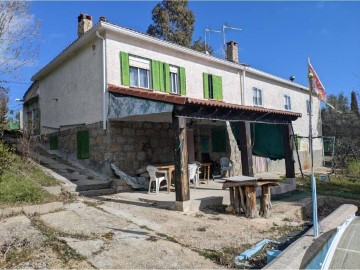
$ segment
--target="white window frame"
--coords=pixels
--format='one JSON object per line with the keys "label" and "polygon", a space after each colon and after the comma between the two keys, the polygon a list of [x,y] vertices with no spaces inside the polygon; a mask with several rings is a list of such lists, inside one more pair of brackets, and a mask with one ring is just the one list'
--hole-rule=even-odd
{"label": "white window frame", "polygon": [[[150,60],[143,58],[138,57],[130,55],[129,58],[129,64],[130,82],[130,86],[142,88],[146,89],[150,89],[152,88],[151,83],[151,75]],[[140,72],[141,68],[142,70],[146,70],[147,76],[147,83],[148,87],[140,86],[140,82],[141,80],[140,76]],[[131,84],[131,67],[137,69],[137,80],[136,84]]]}
{"label": "white window frame", "polygon": [[253,88],[253,105],[256,106],[263,106],[263,99],[262,90],[258,88],[254,87]]}
{"label": "white window frame", "polygon": [[284,108],[285,110],[289,110],[290,112],[291,108],[291,97],[288,95],[284,95]]}
{"label": "white window frame", "polygon": [[[180,94],[179,75],[178,67],[174,66],[170,66],[170,87],[171,93],[178,94]],[[175,77],[174,79],[173,81],[173,77]]]}

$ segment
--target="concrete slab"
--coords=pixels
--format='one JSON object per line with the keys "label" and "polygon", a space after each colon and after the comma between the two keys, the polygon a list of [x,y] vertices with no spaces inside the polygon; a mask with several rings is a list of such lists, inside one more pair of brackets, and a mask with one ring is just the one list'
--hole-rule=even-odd
{"label": "concrete slab", "polygon": [[51,203],[44,204],[38,205],[33,205],[16,207],[4,208],[0,208],[0,219],[1,219],[15,215],[22,213],[25,213],[26,215],[45,214],[52,212],[58,211],[63,209],[64,205],[62,202],[53,202]]}
{"label": "concrete slab", "polygon": [[48,187],[41,187],[49,193],[56,196],[60,195],[62,191],[61,188],[63,187],[59,186],[52,186]]}

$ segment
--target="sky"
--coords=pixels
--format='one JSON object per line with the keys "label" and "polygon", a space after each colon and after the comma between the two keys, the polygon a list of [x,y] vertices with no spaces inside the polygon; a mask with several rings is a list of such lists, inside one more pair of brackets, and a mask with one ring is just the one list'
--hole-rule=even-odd
{"label": "sky", "polygon": [[[286,79],[292,76],[296,77],[295,82],[307,86],[307,61],[308,57],[326,89],[327,94],[336,94],[342,91],[349,97],[352,90],[360,91],[360,2],[332,2],[324,1],[320,2],[308,1],[304,2],[276,1],[257,2],[247,1],[189,1],[189,8],[195,13],[195,28],[193,39],[204,38],[204,29],[221,30],[224,24],[232,27],[241,28],[241,31],[229,30],[225,32],[227,41],[233,40],[238,42],[240,62],[248,64],[252,67]],[[133,29],[138,31],[145,32],[151,23],[151,11],[158,1],[114,1],[110,2],[100,1],[83,2],[59,1],[55,2],[33,1],[30,5],[32,14],[41,21],[40,54],[38,59],[35,63],[20,70],[21,77],[14,80],[19,83],[9,84],[10,92],[10,109],[19,110],[22,104],[15,102],[15,98],[21,98],[31,83],[31,77],[77,38],[77,17],[81,13],[86,13],[92,16],[95,24],[101,16],[105,16],[109,22]],[[214,50],[216,56],[222,57],[223,38],[222,34],[213,32],[207,35],[207,39]]]}

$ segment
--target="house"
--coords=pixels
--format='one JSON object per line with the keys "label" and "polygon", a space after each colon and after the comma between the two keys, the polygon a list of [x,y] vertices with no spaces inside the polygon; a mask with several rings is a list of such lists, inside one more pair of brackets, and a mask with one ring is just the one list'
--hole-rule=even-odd
{"label": "house", "polygon": [[[174,162],[178,166],[186,165],[188,161],[201,160],[204,156],[216,160],[223,156],[229,156],[235,163],[235,172],[250,175],[258,171],[286,171],[287,177],[291,178],[295,176],[294,162],[298,165],[293,143],[295,135],[308,136],[308,87],[278,77],[238,62],[237,42],[227,42],[227,60],[221,59],[168,42],[110,23],[103,17],[93,26],[92,17],[82,13],[78,18],[78,38],[32,77],[33,83],[24,96],[24,120],[35,134],[49,134],[48,147],[102,174],[112,176],[110,164],[114,163],[127,173],[133,175],[148,164]],[[320,101],[314,96],[313,105],[313,127],[316,135],[321,136]],[[309,167],[308,142],[298,139],[297,149],[304,168]],[[320,140],[314,142],[315,165],[321,165],[323,148]],[[184,176],[180,169],[176,179]],[[125,184],[119,186],[118,190],[127,188]]]}

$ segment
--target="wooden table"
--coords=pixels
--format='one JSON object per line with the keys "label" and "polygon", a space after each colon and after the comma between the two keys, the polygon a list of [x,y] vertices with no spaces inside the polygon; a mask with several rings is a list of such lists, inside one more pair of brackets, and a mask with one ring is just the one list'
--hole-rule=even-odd
{"label": "wooden table", "polygon": [[210,169],[211,163],[209,163],[203,162],[205,163],[201,163],[201,167],[205,168],[204,169],[204,173],[203,175],[205,180],[207,180],[207,183],[209,181],[210,177]]}
{"label": "wooden table", "polygon": [[168,177],[168,191],[169,193],[171,189],[172,175],[172,174],[175,169],[175,165],[171,164],[160,164],[156,165],[153,165],[159,170],[163,170],[167,171]]}
{"label": "wooden table", "polygon": [[225,180],[223,185],[223,189],[229,188],[230,194],[230,202],[233,208],[234,212],[238,212],[242,209],[245,214],[248,218],[254,218],[257,216],[256,205],[256,190],[258,186],[261,186],[262,190],[260,201],[260,216],[267,218],[270,217],[271,201],[271,191],[270,187],[278,184],[278,179],[273,179],[259,178],[239,175],[222,179]]}

